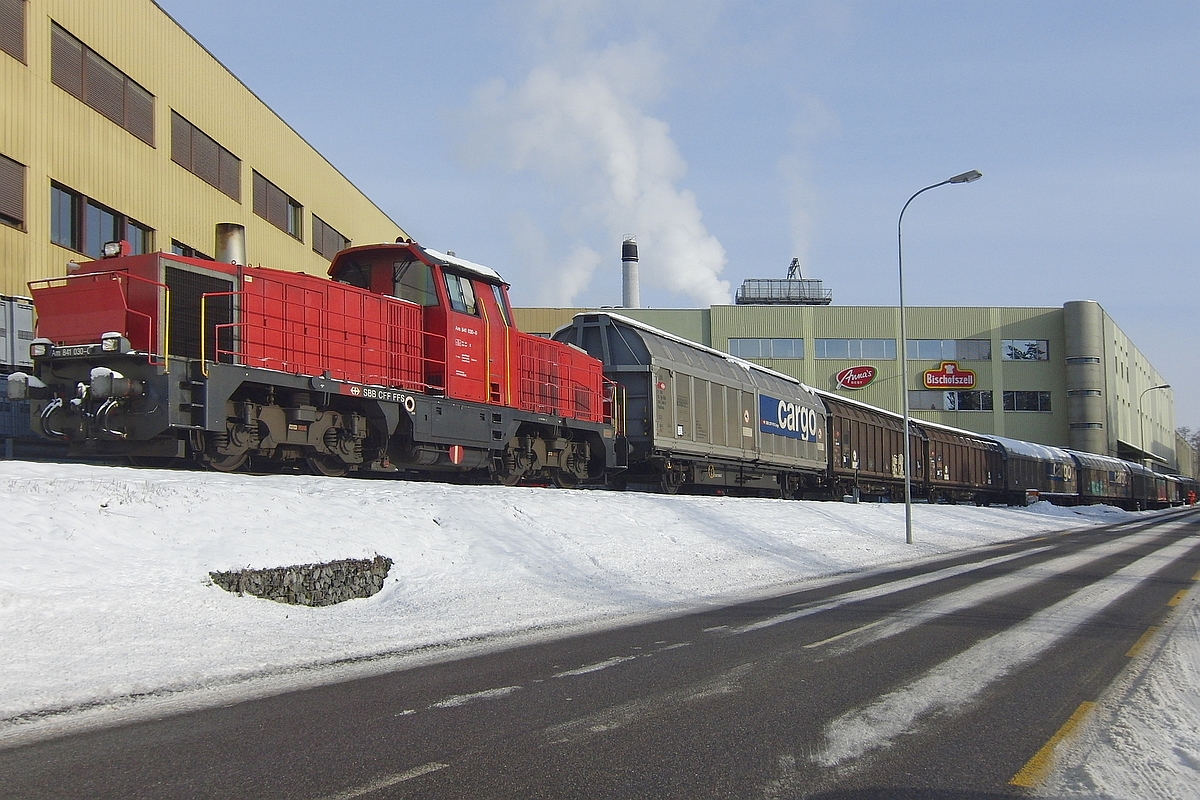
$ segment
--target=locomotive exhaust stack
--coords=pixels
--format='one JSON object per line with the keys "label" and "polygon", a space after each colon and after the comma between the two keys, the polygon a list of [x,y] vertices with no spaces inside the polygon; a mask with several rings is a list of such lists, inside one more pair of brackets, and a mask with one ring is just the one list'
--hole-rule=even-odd
{"label": "locomotive exhaust stack", "polygon": [[235,223],[218,223],[216,227],[215,244],[215,253],[217,261],[234,265],[243,266],[247,265],[245,227]]}

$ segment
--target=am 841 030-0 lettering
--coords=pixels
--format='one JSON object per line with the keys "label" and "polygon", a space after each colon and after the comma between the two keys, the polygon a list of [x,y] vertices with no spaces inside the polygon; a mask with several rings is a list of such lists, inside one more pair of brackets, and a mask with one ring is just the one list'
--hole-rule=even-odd
{"label": "am 841 030-0 lettering", "polygon": [[[31,282],[39,329],[30,349],[33,365],[8,376],[9,397],[30,402],[32,428],[80,457],[193,462],[221,471],[304,468],[323,475],[457,476],[506,484],[543,483],[822,499],[851,494],[895,498],[903,485],[903,423],[899,416],[804,386],[794,379],[609,312],[583,313],[549,339],[523,333],[515,327],[504,280],[487,267],[406,241],[349,248],[333,258],[328,277],[157,253],[87,261],[62,278]],[[1022,503],[1031,490],[1058,502],[1111,502],[1135,508],[1179,503],[1194,483],[1105,456],[1080,454],[915,422],[910,425],[915,494],[931,500]]]}

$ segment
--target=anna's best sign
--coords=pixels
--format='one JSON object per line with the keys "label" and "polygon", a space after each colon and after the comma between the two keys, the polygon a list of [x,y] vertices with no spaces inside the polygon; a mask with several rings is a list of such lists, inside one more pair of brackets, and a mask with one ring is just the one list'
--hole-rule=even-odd
{"label": "anna's best sign", "polygon": [[875,379],[877,372],[876,367],[869,365],[861,365],[847,368],[838,372],[835,378],[837,385],[847,389],[855,390],[864,388]]}
{"label": "anna's best sign", "polygon": [[975,373],[971,370],[960,369],[956,362],[948,361],[943,361],[938,368],[924,371],[923,376],[923,385],[928,389],[972,389],[976,383]]}

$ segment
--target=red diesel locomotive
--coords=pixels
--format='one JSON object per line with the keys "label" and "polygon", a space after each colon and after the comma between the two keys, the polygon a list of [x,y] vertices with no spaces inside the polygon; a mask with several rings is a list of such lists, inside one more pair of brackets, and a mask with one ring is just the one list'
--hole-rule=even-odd
{"label": "red diesel locomotive", "polygon": [[148,459],[194,457],[218,471],[236,470],[251,460],[259,470],[304,462],[318,474],[483,471],[504,484],[534,478],[569,487],[604,474],[614,461],[613,387],[605,382],[601,363],[577,348],[517,331],[502,278],[489,268],[409,242],[353,247],[338,254],[329,268],[330,278],[159,253],[109,258],[82,264],[65,277],[31,283],[40,333],[31,350],[34,363],[27,380],[36,432],[70,443],[76,454]]}

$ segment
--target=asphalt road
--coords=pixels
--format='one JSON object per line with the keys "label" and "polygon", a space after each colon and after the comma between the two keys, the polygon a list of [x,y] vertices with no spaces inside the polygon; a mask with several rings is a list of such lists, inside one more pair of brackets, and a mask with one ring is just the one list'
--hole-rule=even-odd
{"label": "asphalt road", "polygon": [[782,596],[656,622],[0,750],[0,797],[140,798],[265,797],[346,800],[353,798],[981,798],[1022,795],[1041,778],[1039,752],[1122,671],[1200,573],[1200,515],[1183,512],[1143,522],[1021,540],[892,570],[854,576]]}

